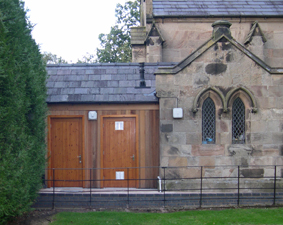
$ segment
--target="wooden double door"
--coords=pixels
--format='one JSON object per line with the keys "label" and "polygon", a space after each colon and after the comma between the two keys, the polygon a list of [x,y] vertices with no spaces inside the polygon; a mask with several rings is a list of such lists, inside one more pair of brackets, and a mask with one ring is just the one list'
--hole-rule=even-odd
{"label": "wooden double door", "polygon": [[[138,187],[139,181],[139,171],[138,130],[137,115],[127,115],[125,116],[101,116],[101,167],[102,167],[100,175],[101,187]],[[48,156],[49,158],[48,187],[83,187],[84,174],[84,156],[83,145],[84,141],[83,126],[83,116],[49,116],[49,127],[48,144],[49,152]]]}
{"label": "wooden double door", "polygon": [[48,176],[49,180],[48,185],[49,187],[53,186],[58,187],[82,187],[83,185],[83,121],[82,117],[78,116],[63,117],[57,116],[49,117],[49,165]]}
{"label": "wooden double door", "polygon": [[102,167],[101,176],[103,181],[102,183],[102,187],[138,187],[139,170],[138,165],[139,167],[138,159],[139,161],[138,152],[138,141],[137,116],[102,116],[101,157]]}

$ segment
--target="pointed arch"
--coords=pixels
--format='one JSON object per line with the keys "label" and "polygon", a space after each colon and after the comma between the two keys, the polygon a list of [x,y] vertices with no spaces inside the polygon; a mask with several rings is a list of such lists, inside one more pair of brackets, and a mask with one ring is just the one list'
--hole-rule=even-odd
{"label": "pointed arch", "polygon": [[255,98],[254,96],[247,88],[243,87],[239,87],[235,88],[229,91],[226,96],[225,101],[226,105],[225,103],[224,107],[227,107],[223,109],[225,110],[223,111],[227,112],[227,108],[229,104],[230,104],[231,97],[237,92],[243,91],[249,98],[251,102],[252,108],[252,112],[255,113],[258,111],[258,110]]}
{"label": "pointed arch", "polygon": [[[214,93],[221,99],[222,104],[224,111],[226,107],[226,111],[227,109],[227,105],[225,105],[225,98],[221,91],[214,87],[207,87],[209,88],[205,88],[201,90],[195,98],[194,100],[193,107],[193,111],[195,114],[198,110],[198,107],[200,99],[205,93],[210,92],[210,91]],[[225,110],[224,112],[226,112]]]}

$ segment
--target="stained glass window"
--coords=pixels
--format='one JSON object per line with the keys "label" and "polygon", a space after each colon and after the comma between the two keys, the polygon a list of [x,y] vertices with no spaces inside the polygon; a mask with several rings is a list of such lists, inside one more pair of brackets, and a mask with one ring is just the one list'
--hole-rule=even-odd
{"label": "stained glass window", "polygon": [[214,144],[215,142],[215,105],[213,101],[209,96],[204,102],[202,108],[202,143],[205,144]]}
{"label": "stained glass window", "polygon": [[245,107],[241,99],[239,98],[237,98],[234,102],[232,108],[232,143],[235,144],[241,144],[245,143]]}

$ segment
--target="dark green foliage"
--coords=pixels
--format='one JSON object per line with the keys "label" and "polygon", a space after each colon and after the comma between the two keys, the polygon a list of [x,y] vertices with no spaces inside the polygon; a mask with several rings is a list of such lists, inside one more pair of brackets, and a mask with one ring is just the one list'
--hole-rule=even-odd
{"label": "dark green foliage", "polygon": [[101,49],[97,49],[97,61],[101,63],[118,62],[130,62],[132,57],[131,47],[130,40],[130,27],[134,26],[138,26],[140,18],[139,5],[139,1],[135,0],[134,2],[129,1],[124,4],[126,5],[117,4],[115,11],[115,15],[117,19],[116,25],[112,27],[109,34],[100,34],[99,37]]}
{"label": "dark green foliage", "polygon": [[18,0],[0,0],[0,224],[5,224],[6,221],[27,211],[34,200],[41,183],[41,177],[44,172],[45,160],[45,121],[47,108],[45,103],[46,95],[46,76],[45,65],[42,61],[42,58],[37,45],[31,36],[31,26],[27,20],[23,3]]}

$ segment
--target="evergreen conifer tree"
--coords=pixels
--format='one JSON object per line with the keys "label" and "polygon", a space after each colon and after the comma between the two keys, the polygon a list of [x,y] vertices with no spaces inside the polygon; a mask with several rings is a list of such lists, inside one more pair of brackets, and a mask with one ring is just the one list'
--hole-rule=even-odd
{"label": "evergreen conifer tree", "polygon": [[27,211],[34,200],[40,187],[42,174],[44,173],[45,161],[45,122],[47,107],[45,102],[46,98],[46,74],[45,65],[42,61],[42,58],[37,45],[31,36],[32,27],[28,21],[24,7],[24,3],[19,0],[0,0],[0,224],[4,224],[6,221]]}

